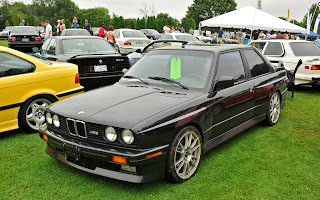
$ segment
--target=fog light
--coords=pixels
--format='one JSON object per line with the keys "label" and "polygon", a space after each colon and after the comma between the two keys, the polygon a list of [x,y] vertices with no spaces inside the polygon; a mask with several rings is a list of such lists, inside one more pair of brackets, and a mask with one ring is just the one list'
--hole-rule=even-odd
{"label": "fog light", "polygon": [[125,171],[133,172],[136,173],[136,167],[125,165],[121,165],[121,169]]}

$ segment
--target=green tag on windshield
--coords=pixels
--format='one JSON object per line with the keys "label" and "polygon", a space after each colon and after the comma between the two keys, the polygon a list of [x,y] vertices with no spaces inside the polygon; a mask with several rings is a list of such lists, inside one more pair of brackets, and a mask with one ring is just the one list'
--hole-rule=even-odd
{"label": "green tag on windshield", "polygon": [[171,79],[179,79],[181,76],[181,59],[179,58],[173,57],[171,60],[171,76],[170,74]]}

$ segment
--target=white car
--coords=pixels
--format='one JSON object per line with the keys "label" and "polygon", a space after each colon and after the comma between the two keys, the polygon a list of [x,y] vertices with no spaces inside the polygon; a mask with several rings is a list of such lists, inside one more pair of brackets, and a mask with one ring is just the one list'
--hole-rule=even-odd
{"label": "white car", "polygon": [[300,40],[278,39],[262,39],[251,42],[249,45],[255,46],[264,55],[270,60],[278,61],[282,61],[287,71],[294,71],[295,68],[300,59],[302,60],[302,64],[298,70],[296,74],[295,85],[311,84],[314,88],[320,88],[320,48],[311,42]]}
{"label": "white car", "polygon": [[148,44],[152,41],[151,40],[147,38],[147,36],[142,32],[138,30],[130,29],[117,29],[113,32],[115,32],[115,36],[117,47],[116,47],[118,51],[122,54],[128,54],[134,52],[138,49],[142,49]]}
{"label": "white car", "polygon": [[1,32],[0,33],[0,38],[1,40],[6,39],[8,39],[10,34],[11,34],[11,32],[13,28],[13,26],[8,26]]}
{"label": "white car", "polygon": [[191,44],[204,43],[202,42],[195,36],[187,33],[174,32],[172,33],[168,33],[163,35],[158,39],[161,40],[183,40],[188,41],[188,44]]}

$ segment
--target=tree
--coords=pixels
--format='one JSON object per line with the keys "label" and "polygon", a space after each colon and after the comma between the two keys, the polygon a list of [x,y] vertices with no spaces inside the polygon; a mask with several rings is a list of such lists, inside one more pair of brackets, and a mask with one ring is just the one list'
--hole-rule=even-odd
{"label": "tree", "polygon": [[97,7],[99,8],[82,9],[79,11],[79,15],[78,20],[84,23],[85,20],[87,19],[93,28],[94,27],[99,27],[102,22],[103,22],[107,25],[109,25],[110,19],[109,11],[107,8]]}
{"label": "tree", "polygon": [[8,27],[6,26],[10,26],[10,24],[8,20],[5,21],[5,26]]}
{"label": "tree", "polygon": [[142,7],[139,9],[140,15],[141,13],[146,20],[149,16],[155,16],[156,14],[155,4],[154,3],[148,4],[146,3],[148,2],[144,2]]}
{"label": "tree", "polygon": [[132,29],[136,29],[136,27],[137,19],[125,19],[124,22],[124,27],[128,27],[129,25]]}
{"label": "tree", "polygon": [[183,18],[181,22],[181,26],[185,28],[184,29],[186,30],[187,33],[191,28],[196,29],[197,25],[196,27],[196,23],[194,19],[192,18]]}
{"label": "tree", "polygon": [[232,11],[236,9],[237,3],[233,0],[194,0],[193,4],[192,5],[188,7],[187,13],[185,17],[188,18],[192,18],[195,20],[196,24],[199,24],[199,22],[213,17]]}
{"label": "tree", "polygon": [[156,17],[154,16],[149,16],[147,19],[147,23],[146,28],[151,29],[156,29]]}
{"label": "tree", "polygon": [[164,26],[169,24],[167,19],[163,17],[158,18],[157,16],[156,23],[156,30],[161,33],[163,32],[163,28]]}
{"label": "tree", "polygon": [[141,21],[138,17],[137,19],[137,22],[136,29],[140,30],[141,29],[145,29],[146,27],[146,25],[145,18],[142,18]]}

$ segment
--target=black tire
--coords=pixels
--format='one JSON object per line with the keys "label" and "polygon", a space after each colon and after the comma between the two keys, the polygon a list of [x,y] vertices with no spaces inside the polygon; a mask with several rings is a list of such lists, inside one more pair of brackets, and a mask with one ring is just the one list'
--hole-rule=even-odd
{"label": "black tire", "polygon": [[[166,164],[166,178],[170,181],[176,183],[181,183],[186,181],[193,177],[197,170],[200,164],[202,153],[202,140],[200,132],[195,127],[191,126],[187,126],[180,130],[174,138],[171,143],[169,149]],[[185,142],[183,146],[182,143],[186,141],[186,137],[188,141],[189,147]],[[183,149],[182,150],[181,146],[187,147],[189,148]],[[191,140],[189,141],[191,134]],[[181,171],[182,169],[182,173],[178,173]],[[186,135],[189,135],[187,138]]]}
{"label": "black tire", "polygon": [[281,108],[281,99],[279,94],[276,90],[271,96],[269,100],[269,104],[268,109],[266,113],[266,121],[267,125],[273,126],[274,125],[278,122],[280,116]]}
{"label": "black tire", "polygon": [[[40,119],[39,122],[39,126],[37,129],[37,122],[33,121],[32,123],[31,121],[27,120],[27,115],[29,116],[31,113],[30,114],[30,109],[32,110],[32,117],[30,118],[39,118],[43,119],[44,115],[44,108],[48,106],[56,100],[49,96],[37,96],[29,99],[21,106],[18,118],[19,126],[20,128],[29,133],[35,133],[37,132],[39,127],[43,125],[46,123],[40,125]],[[29,107],[33,105],[30,104],[33,104],[37,102],[42,102],[40,101],[45,102],[49,105],[45,106],[42,103],[41,107],[35,108],[40,111],[35,115],[34,114],[33,108]],[[33,122],[35,123],[34,127],[33,124]],[[40,115],[40,112],[41,112],[42,115]]]}

